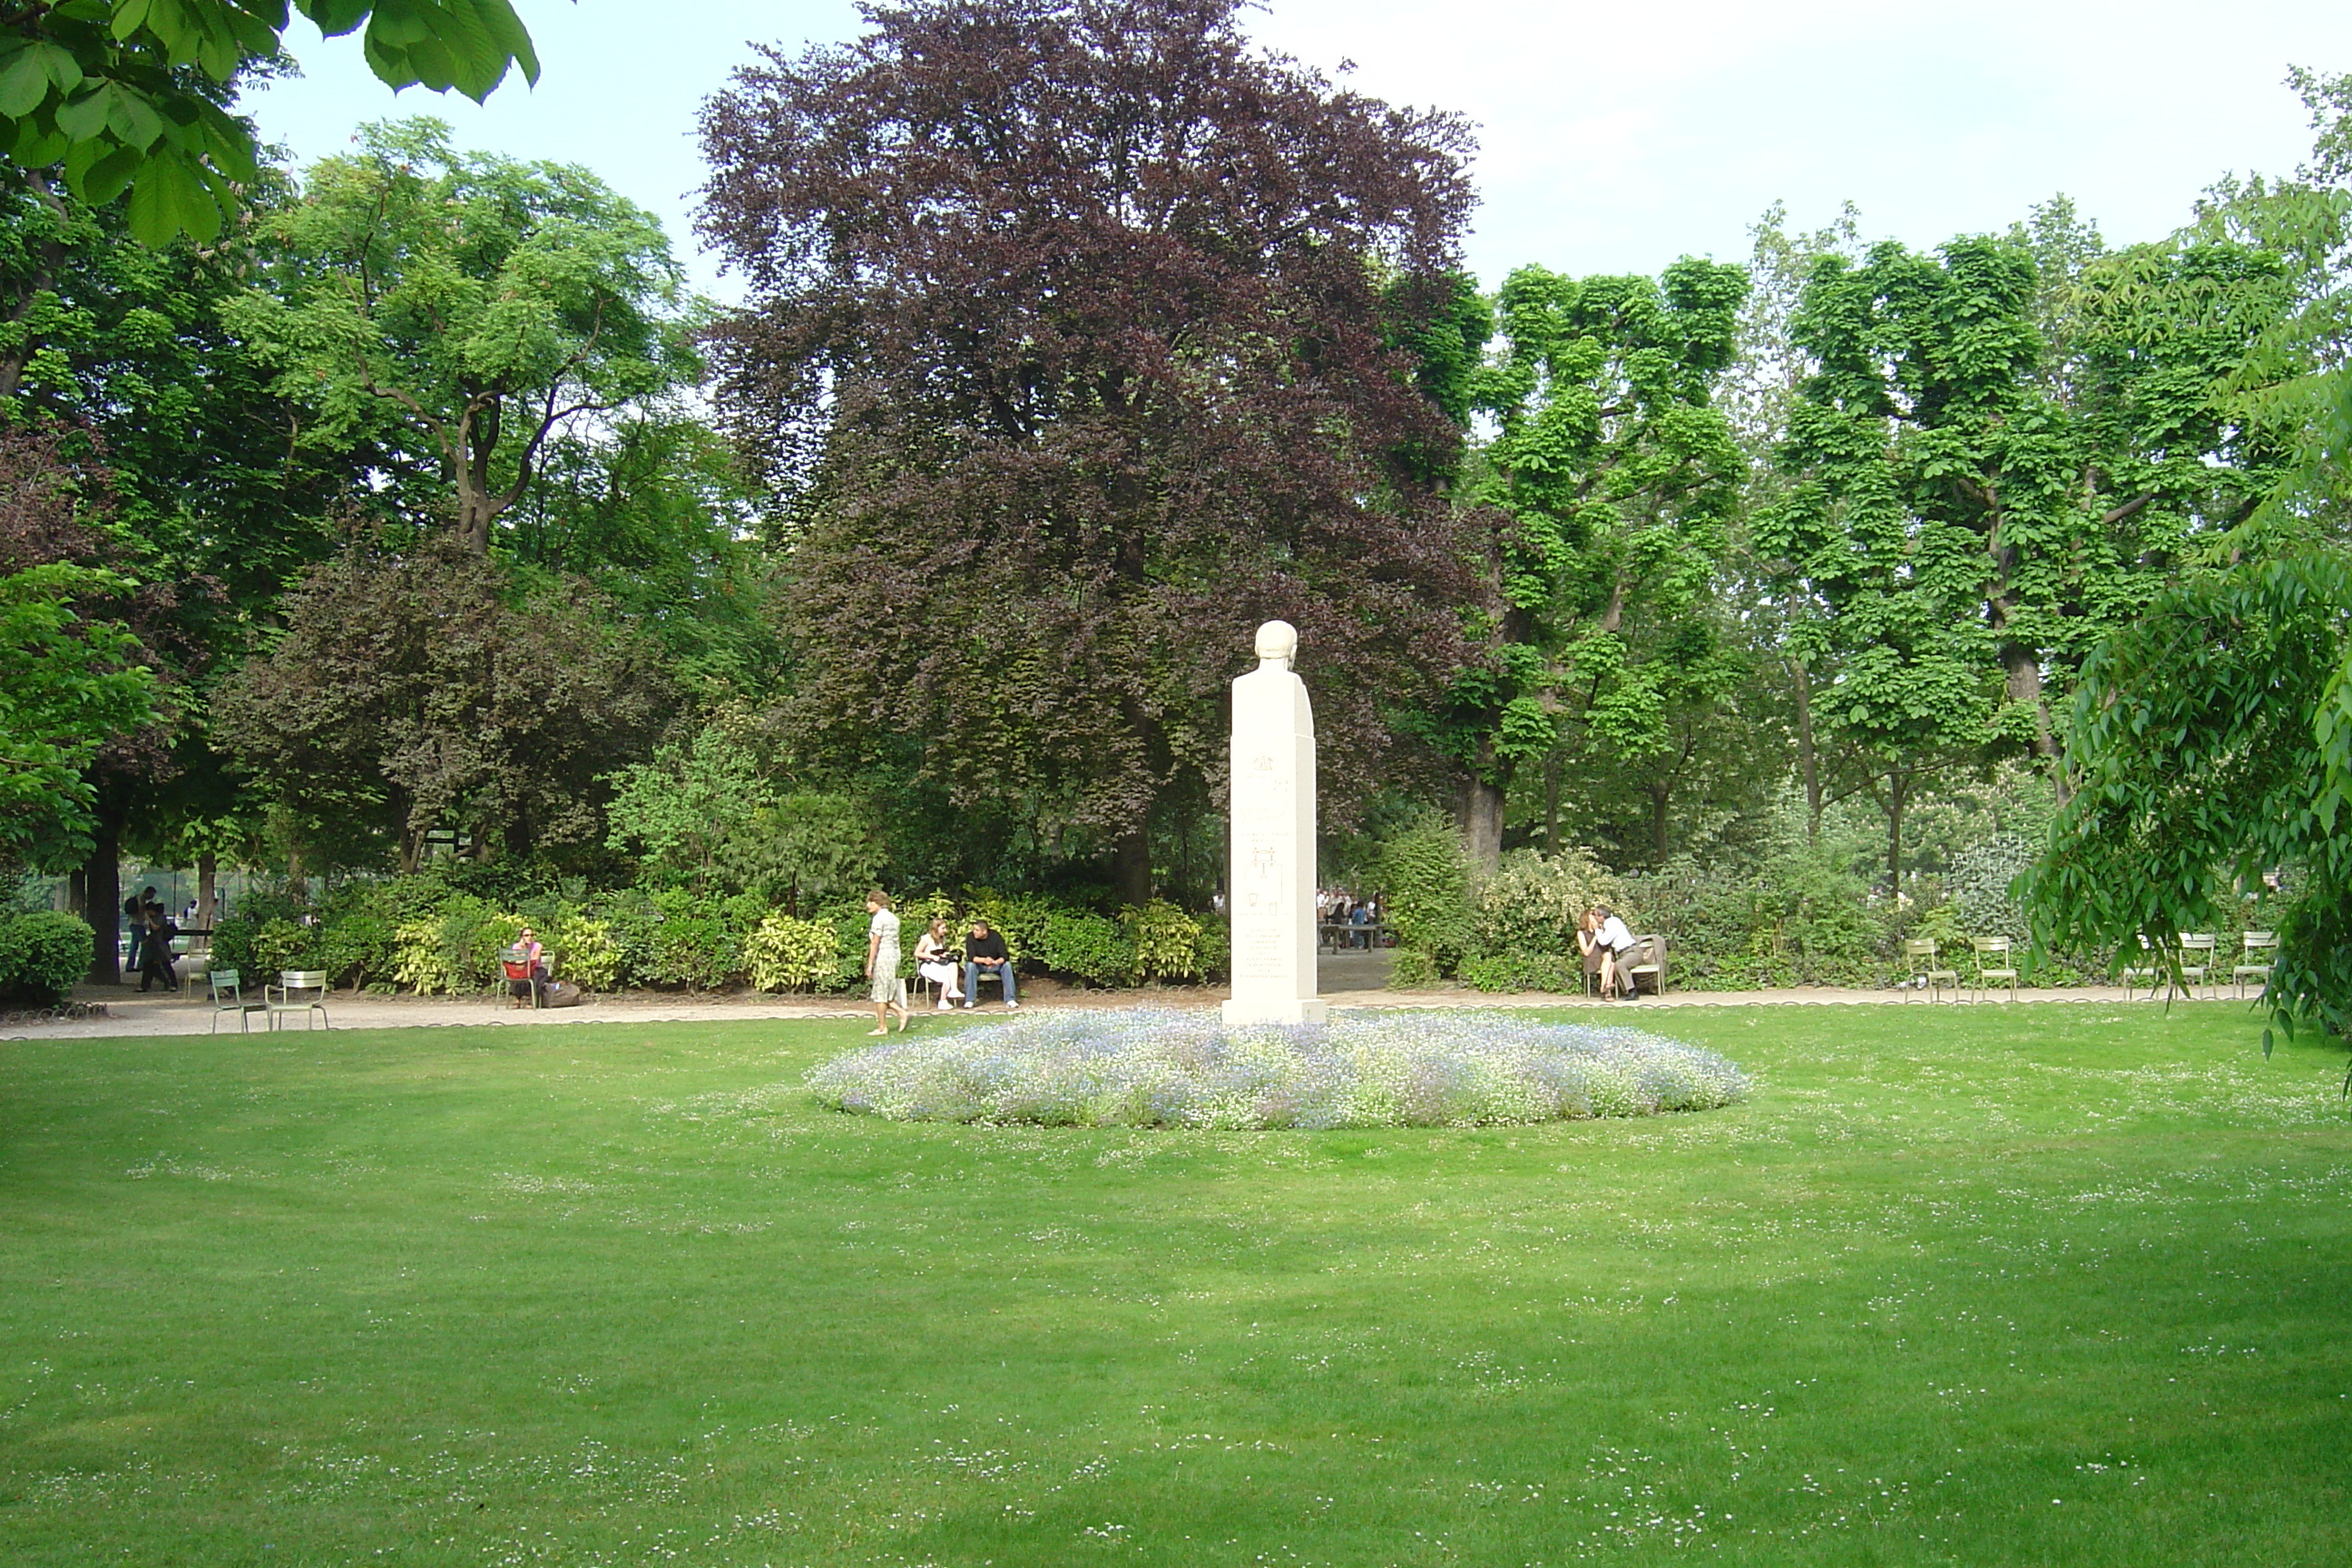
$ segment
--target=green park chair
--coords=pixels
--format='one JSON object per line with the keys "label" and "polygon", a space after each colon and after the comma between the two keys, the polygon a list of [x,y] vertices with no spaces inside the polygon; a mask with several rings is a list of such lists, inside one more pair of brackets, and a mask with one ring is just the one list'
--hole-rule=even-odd
{"label": "green park chair", "polygon": [[1635,936],[1635,944],[1628,952],[1622,965],[1630,988],[1629,994],[1638,996],[1645,980],[1654,994],[1664,997],[1666,981],[1666,948],[1663,935],[1653,933]]}
{"label": "green park chair", "polygon": [[2171,972],[2163,956],[2143,935],[2136,940],[2136,948],[2127,951],[2137,954],[2137,962],[2126,961],[2119,972],[2127,1002],[2139,984],[2144,983],[2148,986],[2150,999],[2154,999],[2159,991],[2169,991]]}
{"label": "green park chair", "polygon": [[331,1028],[331,1025],[324,1005],[327,985],[327,973],[318,971],[281,972],[277,985],[264,985],[264,1005],[271,1030],[277,1028],[279,1018],[299,1015],[305,1016],[306,1030],[312,1026],[312,1016]]}
{"label": "green park chair", "polygon": [[2209,999],[2218,994],[2216,976],[2218,941],[2213,933],[2177,933],[2179,944],[2180,975],[2184,996],[2193,999],[2195,987],[2205,987]]}
{"label": "green park chair", "polygon": [[1937,942],[1931,938],[1906,939],[1903,947],[1911,983],[1924,983],[1930,993],[1931,1001],[1940,1000],[1941,990],[1950,987],[1958,998],[1960,978],[1957,971],[1939,964]]}
{"label": "green park chair", "polygon": [[2238,998],[2244,999],[2249,980],[2260,989],[2266,989],[2276,958],[2279,942],[2275,931],[2248,931],[2242,936],[2242,961],[2231,968],[2232,977]]}
{"label": "green park chair", "polygon": [[2006,984],[2011,1002],[2017,999],[2019,973],[2013,962],[2011,939],[2005,937],[1979,937],[1970,940],[1976,971],[1973,991],[1975,999],[1980,1000],[1988,990]]}
{"label": "green park chair", "polygon": [[259,1001],[247,1001],[241,994],[241,972],[235,970],[211,971],[206,976],[213,1013],[211,1032],[216,1033],[221,1015],[233,1013],[240,1018],[240,1032],[249,1032],[249,1018],[252,1014],[266,1012],[266,1003]]}

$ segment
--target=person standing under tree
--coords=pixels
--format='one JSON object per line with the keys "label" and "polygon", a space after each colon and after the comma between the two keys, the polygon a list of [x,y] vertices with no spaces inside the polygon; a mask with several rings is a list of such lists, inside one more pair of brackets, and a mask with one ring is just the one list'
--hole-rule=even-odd
{"label": "person standing under tree", "polygon": [[153,984],[168,992],[177,988],[178,977],[173,967],[173,940],[177,931],[160,903],[151,899],[142,904],[132,930],[142,938],[138,969],[141,976],[140,992],[146,993]]}
{"label": "person standing under tree", "polygon": [[887,1035],[887,1014],[894,1006],[899,1016],[899,1032],[905,1032],[910,1016],[904,981],[898,973],[900,959],[900,921],[891,910],[891,899],[878,889],[868,893],[866,903],[870,914],[868,948],[866,967],[877,1027],[868,1033],[873,1036]]}

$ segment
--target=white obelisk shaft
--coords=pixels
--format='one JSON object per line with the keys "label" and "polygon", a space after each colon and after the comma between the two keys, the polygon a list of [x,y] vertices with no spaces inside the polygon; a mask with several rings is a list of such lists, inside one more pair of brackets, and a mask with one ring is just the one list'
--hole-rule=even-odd
{"label": "white obelisk shaft", "polygon": [[1233,994],[1223,1012],[1225,1025],[1323,1022],[1327,1007],[1316,995],[1318,976],[1313,875],[1316,868],[1316,757],[1312,712],[1306,687],[1291,667],[1298,637],[1289,624],[1275,620],[1260,627],[1255,640],[1260,666],[1232,683],[1229,906],[1232,922]]}

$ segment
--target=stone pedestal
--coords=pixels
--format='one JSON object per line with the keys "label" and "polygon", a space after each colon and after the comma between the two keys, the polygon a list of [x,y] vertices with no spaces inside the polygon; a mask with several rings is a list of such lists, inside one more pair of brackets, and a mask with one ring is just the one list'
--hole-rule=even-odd
{"label": "stone pedestal", "polygon": [[1315,738],[1307,688],[1291,668],[1298,638],[1293,626],[1276,620],[1262,626],[1255,637],[1259,668],[1233,682],[1228,902],[1232,927],[1233,995],[1222,1011],[1225,1025],[1322,1023],[1328,1010],[1318,995],[1315,871],[1317,863]]}

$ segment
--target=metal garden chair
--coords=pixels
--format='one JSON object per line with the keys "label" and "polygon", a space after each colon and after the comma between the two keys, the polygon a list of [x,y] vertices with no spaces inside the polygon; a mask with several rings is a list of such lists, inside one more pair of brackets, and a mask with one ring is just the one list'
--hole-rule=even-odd
{"label": "metal garden chair", "polygon": [[249,1032],[249,1016],[256,1013],[267,1013],[267,1004],[262,1001],[247,1001],[241,994],[241,972],[235,970],[212,971],[206,975],[212,1009],[211,1032],[216,1033],[220,1016],[225,1014],[234,1014],[240,1018],[240,1032]]}
{"label": "metal garden chair", "polygon": [[312,971],[281,972],[277,985],[264,984],[264,1005],[270,1029],[275,1030],[280,1018],[299,1014],[305,1017],[306,1030],[311,1026],[311,1014],[331,1028],[332,1025],[324,1006],[328,978],[325,972]]}
{"label": "metal garden chair", "polygon": [[1930,992],[1931,1002],[1940,1000],[1941,990],[1948,986],[1954,990],[1957,998],[1959,989],[1959,975],[1956,970],[1938,965],[1938,943],[1932,938],[1906,939],[1903,945],[1910,981],[1924,981]]}
{"label": "metal garden chair", "polygon": [[1982,937],[1970,939],[1976,971],[1973,992],[1976,998],[1980,1000],[1985,992],[1999,985],[2007,984],[2011,1001],[2017,1000],[2019,973],[2013,963],[2011,939],[2005,937]]}

